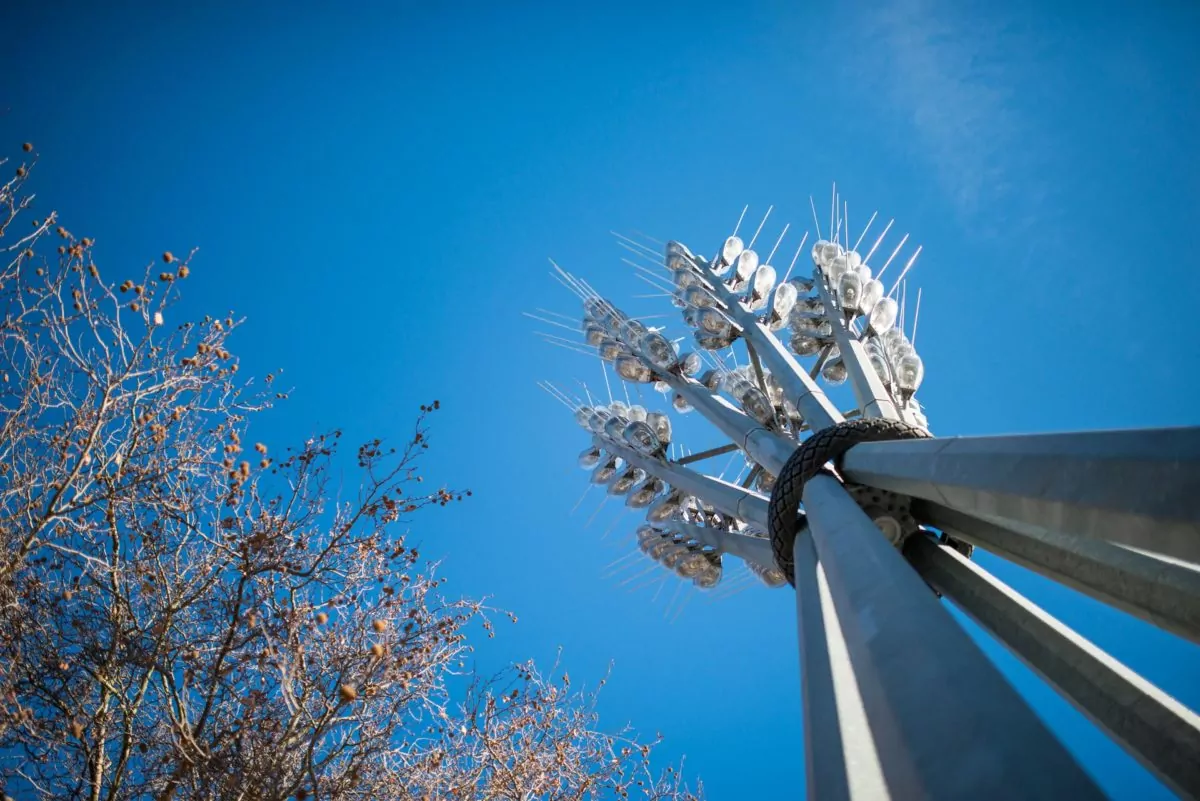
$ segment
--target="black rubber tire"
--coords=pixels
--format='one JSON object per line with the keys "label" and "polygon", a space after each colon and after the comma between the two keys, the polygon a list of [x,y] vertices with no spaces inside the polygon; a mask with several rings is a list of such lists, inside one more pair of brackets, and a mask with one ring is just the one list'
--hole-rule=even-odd
{"label": "black rubber tire", "polygon": [[825,465],[831,461],[840,468],[841,457],[858,443],[925,438],[932,436],[925,430],[902,421],[872,418],[845,421],[816,433],[803,442],[787,461],[778,476],[770,498],[768,519],[770,539],[776,564],[794,587],[795,581],[793,551],[796,534],[804,524],[804,516],[799,512],[805,483],[824,470]]}

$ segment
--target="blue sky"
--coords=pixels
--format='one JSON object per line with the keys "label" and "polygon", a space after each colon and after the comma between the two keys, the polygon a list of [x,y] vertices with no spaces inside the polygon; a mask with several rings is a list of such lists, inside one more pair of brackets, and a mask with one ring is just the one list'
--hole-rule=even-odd
{"label": "blue sky", "polygon": [[[474,491],[471,501],[419,524],[427,553],[444,558],[449,589],[487,596],[522,619],[479,650],[482,666],[532,656],[549,662],[559,646],[574,677],[598,678],[616,661],[603,706],[606,723],[665,733],[664,756],[686,756],[715,798],[794,797],[800,790],[801,735],[792,593],[752,589],[718,601],[692,598],[679,616],[666,610],[675,585],[632,593],[603,568],[626,551],[637,517],[597,506],[595,493],[570,513],[586,483],[573,461],[587,439],[534,381],[602,383],[597,361],[539,344],[523,308],[575,313],[570,296],[546,276],[548,255],[619,299],[648,291],[621,262],[609,229],[679,239],[710,253],[749,203],[752,222],[775,203],[763,237],[811,229],[808,195],[824,200],[836,179],[856,230],[875,209],[925,247],[910,280],[924,290],[918,342],[928,373],[921,395],[936,433],[952,435],[1200,423],[1196,384],[1200,167],[1195,147],[1200,115],[1200,8],[1191,3],[899,2],[893,4],[597,4],[586,12],[555,4],[357,4],[352,11],[329,4],[9,4],[0,15],[0,127],[8,154],[32,139],[43,156],[36,178],[40,210],[58,209],[71,231],[96,238],[101,268],[133,271],[162,251],[198,248],[186,311],[246,314],[238,348],[245,370],[260,375],[282,366],[293,398],[259,422],[256,437],[281,443],[339,424],[354,438],[404,435],[419,403],[442,400],[428,474]],[[983,555],[979,561],[1194,709],[1200,707],[1200,650]],[[1170,797],[1146,773],[1004,653],[1002,666],[1109,793],[1126,799]],[[693,449],[716,443],[691,426]]]}

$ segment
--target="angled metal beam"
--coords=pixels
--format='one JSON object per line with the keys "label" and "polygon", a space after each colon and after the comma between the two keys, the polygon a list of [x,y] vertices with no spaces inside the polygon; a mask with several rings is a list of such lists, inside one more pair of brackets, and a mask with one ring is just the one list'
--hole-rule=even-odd
{"label": "angled metal beam", "polygon": [[777,475],[797,446],[796,442],[781,434],[769,430],[722,397],[696,382],[672,375],[665,380],[711,423],[769,471]]}
{"label": "angled metal beam", "polygon": [[709,273],[706,265],[698,264],[716,297],[724,303],[726,313],[739,326],[746,341],[754,347],[760,359],[777,379],[784,393],[814,430],[826,428],[842,421],[840,413],[823,391],[757,316],[742,305],[740,298],[726,287],[722,279]]}
{"label": "angled metal beam", "polygon": [[1085,537],[1054,532],[1018,532],[927,501],[913,501],[912,512],[916,519],[1040,574],[1196,643],[1200,643],[1200,571],[1106,542]]}
{"label": "angled metal beam", "polygon": [[820,474],[805,485],[803,500],[816,553],[826,579],[883,774],[893,797],[930,799],[1103,798],[1103,794],[943,606],[834,478]]}
{"label": "angled metal beam", "polygon": [[859,409],[865,417],[899,420],[904,418],[869,361],[862,344],[851,334],[847,325],[840,317],[831,293],[824,280],[817,279],[815,283],[824,304],[843,363],[846,367]]}
{"label": "angled metal beam", "polygon": [[852,481],[924,499],[1021,531],[1055,531],[1110,541],[1200,564],[1200,427],[1183,428],[1063,434],[949,438],[861,444],[851,449],[842,462],[843,474]]}
{"label": "angled metal beam", "polygon": [[671,522],[670,527],[697,541],[721,551],[767,568],[774,567],[775,563],[770,541],[764,538],[751,536],[741,533],[725,531],[687,523]]}
{"label": "angled metal beam", "polygon": [[592,440],[596,446],[620,457],[630,464],[642,469],[672,486],[706,501],[723,514],[738,518],[765,529],[768,524],[768,498],[758,493],[744,489],[732,483],[700,474],[690,469],[644,455],[625,445],[597,436]]}
{"label": "angled metal beam", "polygon": [[683,466],[707,459],[726,454],[739,450],[741,448],[735,443],[728,444],[692,454],[674,460],[674,464]]}
{"label": "angled metal beam", "polygon": [[906,796],[891,792],[879,758],[856,675],[850,657],[836,606],[831,598],[823,567],[818,562],[810,533],[803,529],[796,537],[793,551],[801,670],[807,798],[833,801],[885,801]]}
{"label": "angled metal beam", "polygon": [[952,548],[936,544],[928,535],[911,537],[904,551],[921,576],[989,631],[1177,793],[1184,797],[1200,798],[1200,717],[1066,626]]}

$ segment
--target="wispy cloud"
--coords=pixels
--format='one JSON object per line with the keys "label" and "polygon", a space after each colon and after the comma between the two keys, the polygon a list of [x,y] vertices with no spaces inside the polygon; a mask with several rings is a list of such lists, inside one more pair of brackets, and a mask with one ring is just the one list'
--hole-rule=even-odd
{"label": "wispy cloud", "polygon": [[961,4],[931,0],[899,0],[869,15],[865,51],[873,54],[866,66],[881,83],[882,94],[892,113],[908,117],[941,190],[950,197],[966,221],[979,222],[980,211],[1015,190],[1014,177],[1022,186],[1022,191],[1041,191],[1027,185],[1031,156],[1028,144],[1039,121],[1022,110],[1018,89],[1020,77],[1012,73],[1014,60],[1019,63],[1032,45],[1024,31],[980,5],[968,13]]}

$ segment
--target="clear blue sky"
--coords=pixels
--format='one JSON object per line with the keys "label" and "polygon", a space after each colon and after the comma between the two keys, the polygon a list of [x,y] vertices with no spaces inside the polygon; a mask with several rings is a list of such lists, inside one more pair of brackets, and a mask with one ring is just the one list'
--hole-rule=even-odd
{"label": "clear blue sky", "polygon": [[[616,660],[603,708],[607,723],[665,733],[664,755],[686,755],[716,799],[798,796],[802,751],[792,593],[752,589],[717,603],[694,598],[674,622],[663,618],[673,587],[631,594],[603,572],[638,519],[606,507],[585,530],[596,496],[568,515],[585,484],[573,461],[587,441],[561,408],[533,386],[537,378],[601,382],[597,362],[539,344],[519,311],[539,306],[574,314],[569,295],[545,276],[548,255],[620,298],[647,290],[621,263],[608,230],[642,230],[711,252],[748,202],[754,216],[777,204],[764,236],[811,227],[807,200],[838,181],[856,228],[877,208],[925,247],[911,278],[925,290],[918,343],[928,371],[922,394],[935,432],[948,435],[1199,423],[1196,253],[1200,250],[1200,7],[1191,2],[1109,3],[902,0],[894,4],[602,4],[574,13],[563,4],[241,3],[6,3],[1,15],[0,124],[6,154],[32,139],[43,156],[36,177],[41,212],[56,207],[74,233],[96,237],[101,268],[130,273],[163,250],[201,248],[188,288],[192,313],[239,311],[250,319],[237,341],[245,369],[258,374],[283,366],[293,399],[257,425],[260,438],[280,443],[338,424],[357,437],[403,435],[419,402],[442,400],[428,473],[474,490],[474,498],[420,528],[428,553],[444,557],[451,588],[487,596],[522,619],[480,650],[481,665],[533,656],[548,662],[560,644],[573,677],[597,678]],[[979,561],[1191,706],[1200,708],[1200,650],[983,555]],[[1111,794],[1125,799],[1170,796],[1081,717],[1005,656],[1004,668]]]}

